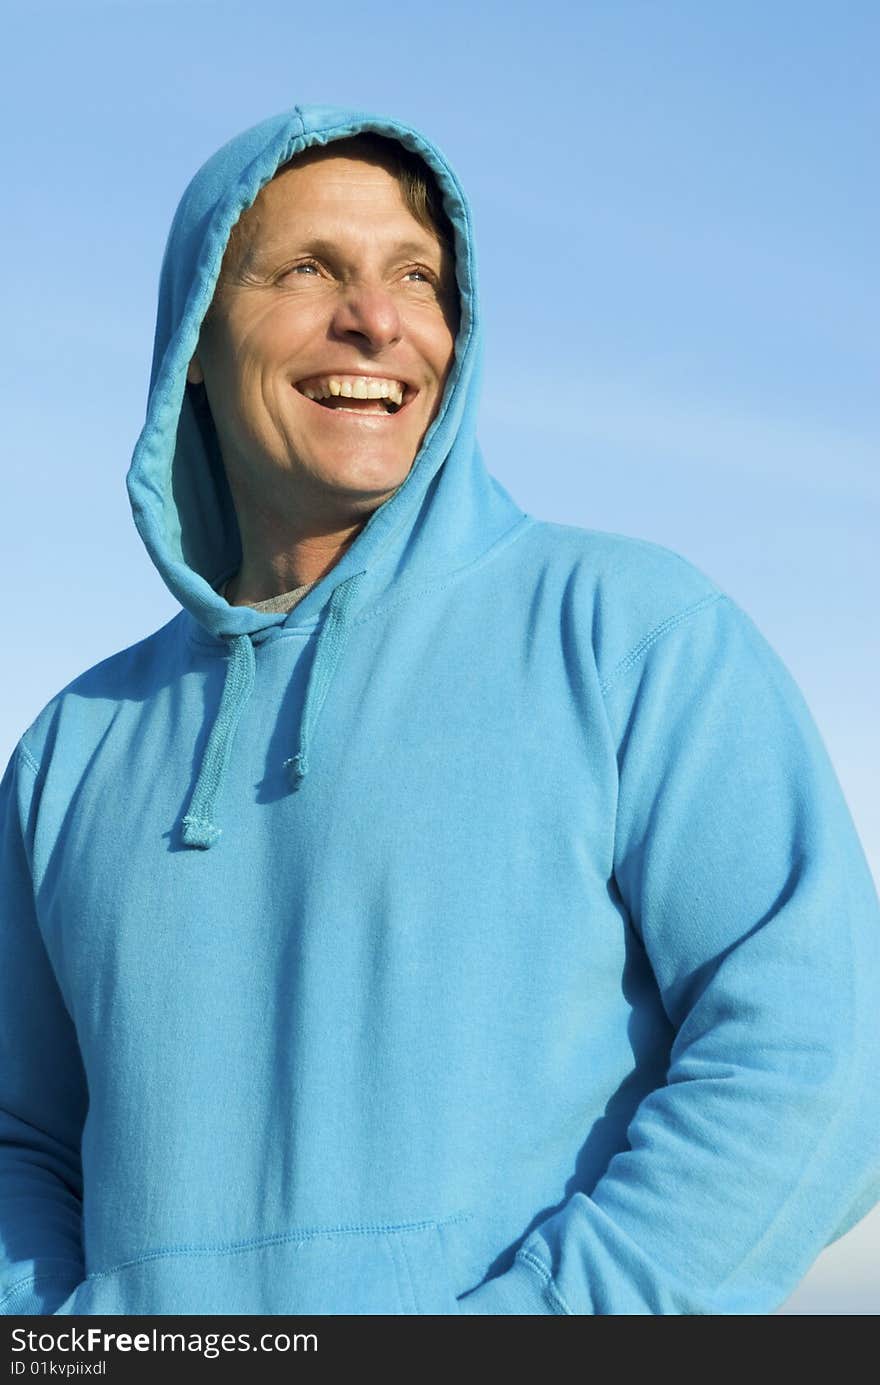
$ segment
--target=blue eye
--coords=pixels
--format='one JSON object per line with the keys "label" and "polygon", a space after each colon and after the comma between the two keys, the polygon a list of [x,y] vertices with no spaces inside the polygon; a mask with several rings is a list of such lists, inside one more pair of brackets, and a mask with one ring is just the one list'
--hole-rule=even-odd
{"label": "blue eye", "polygon": [[276,278],[280,281],[291,275],[298,275],[302,271],[309,271],[309,277],[318,275],[319,271],[318,266],[313,262],[303,262],[288,267],[280,272]]}

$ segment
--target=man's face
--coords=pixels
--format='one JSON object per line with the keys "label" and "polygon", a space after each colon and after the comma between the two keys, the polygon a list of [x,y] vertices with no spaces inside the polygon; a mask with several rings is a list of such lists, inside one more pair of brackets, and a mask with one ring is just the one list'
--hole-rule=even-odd
{"label": "man's face", "polygon": [[452,258],[435,234],[420,224],[407,209],[398,180],[383,165],[329,153],[292,166],[265,185],[246,217],[239,243],[231,243],[187,378],[204,381],[226,468],[238,494],[260,504],[280,471],[295,472],[304,492],[319,508],[329,502],[370,511],[404,481],[428,427],[436,415],[453,357],[459,310]]}

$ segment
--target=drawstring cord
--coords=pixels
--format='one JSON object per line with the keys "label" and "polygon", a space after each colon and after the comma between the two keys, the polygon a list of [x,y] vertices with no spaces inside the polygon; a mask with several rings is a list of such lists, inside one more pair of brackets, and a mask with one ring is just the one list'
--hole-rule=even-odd
{"label": "drawstring cord", "polygon": [[[205,750],[189,808],[182,820],[182,841],[185,846],[209,849],[223,832],[214,819],[239,719],[254,686],[255,660],[253,641],[249,633],[230,637],[231,648],[220,705]],[[293,788],[297,788],[308,771],[308,750],[333,676],[346,642],[352,605],[365,573],[361,572],[339,584],[332,594],[327,615],[319,634],[304,701],[297,752],[283,763]]]}
{"label": "drawstring cord", "polygon": [[227,666],[223,692],[217,715],[205,749],[200,770],[188,811],[182,821],[182,838],[184,845],[208,849],[220,837],[222,830],[214,821],[218,799],[230,757],[235,729],[245,704],[253,688],[255,667],[254,647],[249,634],[231,637],[231,653]]}
{"label": "drawstring cord", "polygon": [[296,753],[283,764],[288,771],[292,787],[297,788],[308,771],[308,752],[312,734],[317,724],[328,689],[345,644],[349,628],[348,619],[353,602],[365,573],[361,572],[341,583],[332,594],[327,617],[321,631],[308,683],[300,725],[299,747]]}

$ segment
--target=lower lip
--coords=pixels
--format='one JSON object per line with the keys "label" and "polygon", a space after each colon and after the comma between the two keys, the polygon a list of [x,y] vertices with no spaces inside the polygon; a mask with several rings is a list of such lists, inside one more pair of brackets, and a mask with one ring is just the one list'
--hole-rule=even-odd
{"label": "lower lip", "polygon": [[360,425],[385,426],[392,424],[404,414],[415,397],[408,400],[394,413],[381,412],[377,411],[361,412],[347,408],[332,408],[324,406],[296,390],[297,394],[307,403],[319,411],[324,419],[343,419]]}

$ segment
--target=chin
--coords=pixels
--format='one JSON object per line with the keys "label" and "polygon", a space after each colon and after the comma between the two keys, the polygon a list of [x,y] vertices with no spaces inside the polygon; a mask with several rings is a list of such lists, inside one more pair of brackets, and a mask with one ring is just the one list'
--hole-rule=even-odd
{"label": "chin", "polygon": [[361,493],[365,498],[374,498],[396,490],[402,484],[412,467],[414,455],[407,461],[371,458],[355,459],[348,458],[345,462],[335,467],[322,467],[318,473],[328,486],[348,494]]}

